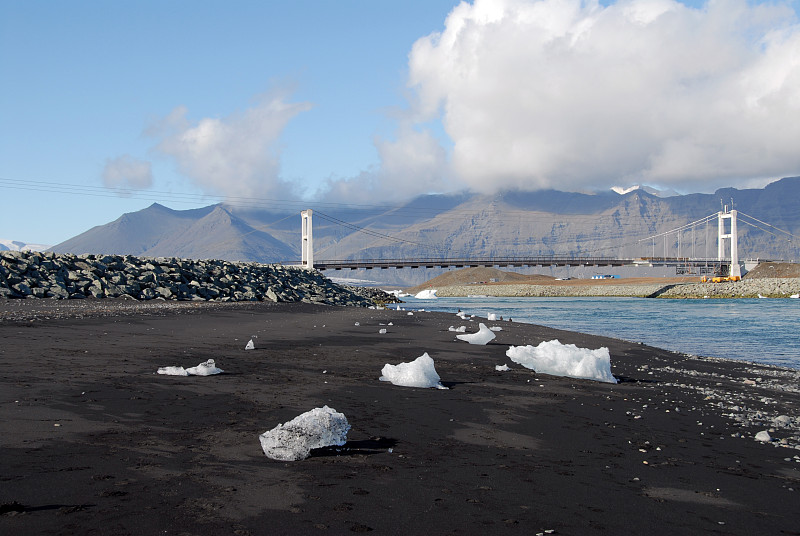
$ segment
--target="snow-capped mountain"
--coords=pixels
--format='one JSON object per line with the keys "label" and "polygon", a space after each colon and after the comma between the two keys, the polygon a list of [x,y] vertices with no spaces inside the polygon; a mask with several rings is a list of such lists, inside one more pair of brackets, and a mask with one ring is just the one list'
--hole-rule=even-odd
{"label": "snow-capped mountain", "polygon": [[43,251],[50,248],[51,245],[36,244],[4,239],[0,239],[0,251]]}
{"label": "snow-capped mountain", "polygon": [[661,190],[649,186],[641,185],[634,185],[626,188],[619,186],[612,187],[611,190],[618,194],[623,195],[639,190],[646,192],[657,197],[663,198],[681,195],[673,189]]}

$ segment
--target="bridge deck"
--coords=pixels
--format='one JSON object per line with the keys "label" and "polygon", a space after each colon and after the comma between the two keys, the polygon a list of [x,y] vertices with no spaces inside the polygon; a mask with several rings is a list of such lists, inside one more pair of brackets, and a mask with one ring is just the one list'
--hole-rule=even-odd
{"label": "bridge deck", "polygon": [[717,268],[722,265],[727,266],[730,262],[706,259],[670,258],[655,258],[623,259],[596,257],[566,257],[542,256],[540,257],[505,257],[461,259],[374,259],[315,261],[314,268],[318,270],[342,270],[404,268],[437,268],[496,267],[602,266],[624,266],[633,265],[701,267]]}

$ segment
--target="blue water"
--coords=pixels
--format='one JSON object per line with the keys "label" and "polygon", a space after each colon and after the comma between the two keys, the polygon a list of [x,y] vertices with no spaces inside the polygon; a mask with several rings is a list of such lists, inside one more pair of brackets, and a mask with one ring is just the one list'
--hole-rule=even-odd
{"label": "blue water", "polygon": [[[405,308],[452,312],[462,311],[485,318],[492,312],[506,319],[562,329],[629,340],[683,353],[759,362],[800,369],[800,299],[747,299],[685,300],[630,298],[488,298],[441,298],[430,300],[403,298]],[[454,326],[459,319],[454,318]]]}

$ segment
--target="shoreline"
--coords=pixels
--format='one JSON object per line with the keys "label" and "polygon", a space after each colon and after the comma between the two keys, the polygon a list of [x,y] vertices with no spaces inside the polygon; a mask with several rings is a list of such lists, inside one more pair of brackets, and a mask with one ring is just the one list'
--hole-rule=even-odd
{"label": "shoreline", "polygon": [[[485,532],[579,534],[650,534],[657,523],[673,532],[742,534],[792,532],[800,521],[795,505],[800,487],[800,373],[779,367],[677,354],[640,344],[514,322],[484,322],[504,328],[489,345],[476,346],[457,341],[447,327],[459,321],[453,314],[262,302],[227,304],[170,302],[168,307],[153,307],[153,302],[16,300],[0,305],[4,392],[0,404],[3,450],[0,531],[17,534],[119,533],[270,534],[367,532],[379,534]],[[352,427],[344,447],[323,449],[300,462],[276,462],[262,455],[257,435],[310,409],[325,405],[344,413]],[[608,347],[617,385],[538,374],[508,361],[504,353],[510,345],[534,344],[554,338],[586,348]],[[378,381],[382,365],[409,361],[428,351],[447,390],[404,388]],[[193,366],[212,357],[225,374],[211,377],[167,377],[154,374],[159,365]],[[773,444],[757,442],[754,434],[772,428]],[[251,337],[256,349],[243,350]],[[493,370],[505,362],[511,371]]]}

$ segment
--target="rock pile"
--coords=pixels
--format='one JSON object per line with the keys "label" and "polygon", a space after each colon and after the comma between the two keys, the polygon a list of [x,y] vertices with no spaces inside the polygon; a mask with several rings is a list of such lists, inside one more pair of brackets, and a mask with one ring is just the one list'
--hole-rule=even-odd
{"label": "rock pile", "polygon": [[157,299],[189,301],[243,301],[306,302],[335,305],[360,306],[374,305],[372,300],[335,284],[317,272],[293,267],[213,260],[192,260],[172,258],[140,258],[128,255],[82,255],[29,252],[3,251],[0,255],[0,298],[52,298],[59,299],[125,297],[141,300]]}

